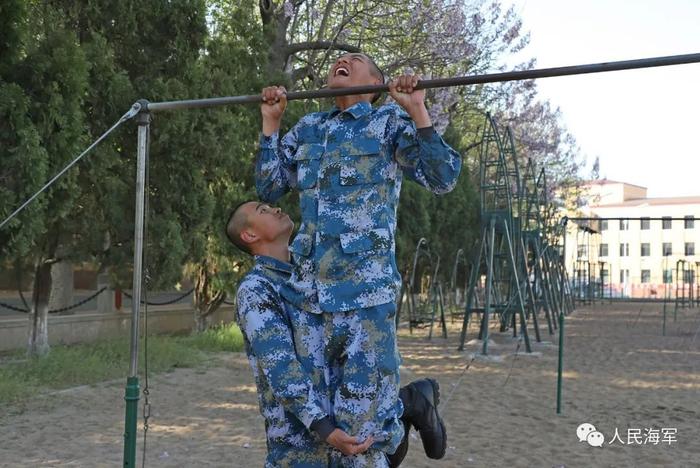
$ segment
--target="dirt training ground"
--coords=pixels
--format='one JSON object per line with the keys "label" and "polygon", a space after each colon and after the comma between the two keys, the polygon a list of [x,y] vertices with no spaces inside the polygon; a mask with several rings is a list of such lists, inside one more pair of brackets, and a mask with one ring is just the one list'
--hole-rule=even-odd
{"label": "dirt training ground", "polygon": [[[494,333],[489,359],[477,357],[465,374],[463,370],[478,345],[473,342],[464,353],[457,352],[458,324],[450,327],[448,342],[436,337],[428,343],[426,330],[419,330],[409,337],[407,329],[400,330],[404,383],[421,376],[434,376],[441,382],[443,415],[449,431],[448,452],[443,461],[427,460],[418,437],[411,437],[409,454],[403,466],[410,467],[691,467],[700,464],[700,336],[693,338],[700,325],[699,309],[680,309],[676,323],[669,313],[666,337],[662,336],[661,305],[615,304],[581,308],[566,320],[563,415],[555,415],[557,355],[556,336],[543,335],[544,343],[534,345],[534,355],[526,355],[523,345],[514,358],[517,340],[506,334]],[[216,355],[206,368],[178,370],[151,378],[152,418],[148,437],[147,467],[262,467],[265,454],[265,441],[253,381],[244,353]],[[122,461],[124,404],[124,381],[66,390],[32,400],[23,408],[0,412],[0,466],[17,467],[72,466],[120,466]],[[605,438],[602,448],[579,441],[575,431],[581,423],[592,423]],[[138,441],[138,467],[143,445],[141,432]],[[470,339],[475,338],[476,329],[470,328]],[[619,437],[611,443],[617,429]]]}

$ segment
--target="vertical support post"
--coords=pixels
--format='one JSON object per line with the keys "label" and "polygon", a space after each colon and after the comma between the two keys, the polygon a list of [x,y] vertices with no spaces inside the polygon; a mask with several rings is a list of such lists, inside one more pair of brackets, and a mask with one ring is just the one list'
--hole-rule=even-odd
{"label": "vertical support post", "polygon": [[504,229],[506,236],[507,245],[510,258],[511,267],[513,271],[513,279],[514,277],[517,292],[518,310],[521,326],[521,332],[523,335],[527,353],[532,352],[531,346],[527,329],[527,321],[525,315],[525,308],[521,285],[517,272],[517,264],[515,259],[514,248],[511,242],[511,234],[508,228],[508,224],[504,221]]}
{"label": "vertical support post", "polygon": [[479,276],[482,256],[482,252],[485,247],[486,231],[482,229],[482,234],[480,243],[477,246],[475,259],[472,263],[472,267],[470,271],[470,275],[468,287],[465,291],[465,307],[462,328],[458,350],[463,351],[467,333],[472,306],[475,301],[476,291],[476,286]]}
{"label": "vertical support post", "polygon": [[662,331],[662,335],[665,336],[666,334],[666,326],[667,306],[667,301],[665,296],[663,307],[663,318]]}
{"label": "vertical support post", "polygon": [[493,279],[494,271],[493,264],[495,245],[495,218],[491,217],[490,221],[489,234],[488,240],[489,244],[487,271],[484,312],[482,318],[482,333],[481,333],[483,341],[482,350],[483,355],[488,355],[489,323],[491,303],[491,299],[493,284]]}
{"label": "vertical support post", "polygon": [[559,316],[559,343],[558,364],[557,387],[557,400],[556,413],[561,414],[562,381],[563,365],[564,336],[564,314],[562,309]]}
{"label": "vertical support post", "polygon": [[138,360],[139,328],[143,249],[145,204],[145,182],[148,145],[148,136],[150,121],[150,115],[147,110],[147,102],[141,101],[143,110],[137,115],[138,131],[136,180],[135,207],[134,248],[132,303],[131,346],[130,345],[131,358],[125,393],[126,408],[125,413],[124,453],[123,468],[135,468],[137,420],[139,395]]}
{"label": "vertical support post", "polygon": [[[561,302],[562,306],[561,311],[563,311],[564,309],[563,305],[566,299],[565,291],[566,289],[566,284],[564,283],[568,281],[566,258],[567,234],[567,228],[568,218],[564,217],[562,220],[563,228],[563,236],[562,259],[561,264],[563,268],[562,282],[561,295]],[[560,313],[561,318],[561,312]]]}

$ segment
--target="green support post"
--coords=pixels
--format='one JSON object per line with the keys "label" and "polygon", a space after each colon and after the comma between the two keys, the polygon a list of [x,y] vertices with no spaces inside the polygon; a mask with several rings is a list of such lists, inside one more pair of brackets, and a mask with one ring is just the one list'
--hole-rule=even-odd
{"label": "green support post", "polygon": [[564,314],[561,310],[559,317],[559,342],[558,365],[557,388],[557,404],[556,413],[561,414],[562,381],[563,365],[564,334]]}
{"label": "green support post", "polygon": [[124,459],[123,468],[135,468],[137,426],[138,412],[138,404],[140,392],[139,380],[138,377],[128,377],[125,394],[126,407],[125,420],[124,445]]}
{"label": "green support post", "polygon": [[[135,207],[134,250],[131,331],[130,356],[130,363],[125,394],[126,405],[125,416],[124,451],[123,468],[135,468],[136,462],[137,413],[139,397],[138,362],[139,330],[143,264],[144,227],[145,217],[145,206],[146,170],[148,162],[148,139],[150,120],[150,114],[142,110],[137,117],[138,129]],[[143,109],[147,109],[147,101],[139,101]]]}
{"label": "green support post", "polygon": [[663,311],[663,316],[662,335],[665,336],[666,336],[666,326],[667,306],[667,302],[668,301],[664,300]]}

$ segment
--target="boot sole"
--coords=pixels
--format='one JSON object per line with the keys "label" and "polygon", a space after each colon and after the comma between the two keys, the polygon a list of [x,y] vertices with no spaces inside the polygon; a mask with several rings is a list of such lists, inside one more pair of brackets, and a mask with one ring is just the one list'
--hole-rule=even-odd
{"label": "boot sole", "polygon": [[439,383],[435,380],[431,378],[427,378],[426,380],[430,381],[433,392],[435,413],[436,413],[441,430],[443,435],[442,439],[443,443],[440,452],[437,456],[431,456],[427,454],[428,458],[437,459],[442,459],[446,452],[447,440],[446,429],[442,418],[438,410],[438,406],[440,401],[440,394]]}

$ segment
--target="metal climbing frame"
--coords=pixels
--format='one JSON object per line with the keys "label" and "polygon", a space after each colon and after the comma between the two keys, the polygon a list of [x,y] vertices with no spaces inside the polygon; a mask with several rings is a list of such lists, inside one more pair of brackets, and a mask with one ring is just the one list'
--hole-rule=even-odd
{"label": "metal climbing frame", "polygon": [[[410,334],[414,328],[429,328],[428,339],[432,338],[434,325],[436,317],[439,313],[439,320],[442,330],[443,338],[447,338],[447,333],[444,302],[442,286],[439,280],[440,257],[431,253],[426,238],[421,238],[417,244],[410,276],[407,282],[403,284],[400,303],[406,302],[408,309],[408,319]],[[397,324],[400,318],[397,312]]]}
{"label": "metal climbing frame", "polygon": [[[527,327],[524,295],[521,281],[527,284],[527,276],[522,270],[520,241],[514,243],[514,238],[519,236],[520,229],[513,215],[513,193],[520,195],[520,182],[513,177],[519,178],[511,133],[507,131],[504,135],[508,141],[505,150],[495,120],[487,113],[481,146],[480,159],[480,194],[481,232],[472,263],[459,349],[463,349],[466,338],[470,316],[474,314],[481,314],[479,338],[483,340],[482,353],[488,355],[489,321],[492,315],[499,317],[502,330],[513,324],[515,334],[516,313],[520,320],[520,332],[524,339],[527,352],[532,352]],[[484,307],[475,307],[477,282],[483,271],[485,275]],[[511,155],[513,165],[509,167],[506,161],[506,152]],[[521,203],[519,197],[515,203]]]}

